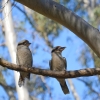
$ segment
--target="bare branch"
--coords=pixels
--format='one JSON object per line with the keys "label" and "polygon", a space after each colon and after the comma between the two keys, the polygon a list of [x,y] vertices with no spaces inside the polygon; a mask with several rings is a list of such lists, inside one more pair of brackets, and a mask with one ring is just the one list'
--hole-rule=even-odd
{"label": "bare branch", "polygon": [[34,68],[35,67],[31,68],[30,66],[30,68],[18,66],[18,65],[10,63],[7,61],[0,58],[0,65],[4,67],[8,67],[6,68],[18,71],[22,71],[31,73],[40,75],[53,77],[66,78],[72,78],[86,76],[100,75],[100,68],[90,68],[78,70],[70,71],[53,71],[44,69]]}
{"label": "bare branch", "polygon": [[100,98],[100,93],[99,93],[94,89],[92,87],[89,83],[84,80],[83,80],[79,78],[77,79],[82,82],[87,86],[89,87],[91,91],[92,91],[98,95]]}
{"label": "bare branch", "polygon": [[74,95],[75,100],[80,100],[78,93],[77,93],[73,83],[71,79],[69,79],[67,80],[70,85],[70,87],[72,91],[73,97]]}
{"label": "bare branch", "polygon": [[45,85],[48,91],[50,98],[50,100],[52,100],[52,97],[50,88],[47,84],[44,77],[40,75],[42,81]]}
{"label": "bare branch", "polygon": [[28,20],[31,26],[34,27],[35,27],[31,20],[27,14],[26,12],[16,5],[15,6],[16,8],[23,13]]}
{"label": "bare branch", "polygon": [[4,89],[8,96],[9,96],[10,100],[16,100],[14,94],[14,93],[16,90],[16,88],[14,87],[9,86],[1,82],[0,83],[0,84]]}
{"label": "bare branch", "polygon": [[4,42],[0,44],[0,46],[5,46],[6,45],[5,42]]}
{"label": "bare branch", "polygon": [[4,89],[8,91],[8,90],[15,91],[16,89],[14,87],[8,86],[7,85],[2,83],[1,81],[0,84]]}

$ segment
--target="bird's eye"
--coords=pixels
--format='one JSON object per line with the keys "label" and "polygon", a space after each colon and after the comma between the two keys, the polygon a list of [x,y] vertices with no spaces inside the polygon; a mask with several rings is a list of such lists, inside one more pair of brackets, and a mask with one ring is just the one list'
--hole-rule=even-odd
{"label": "bird's eye", "polygon": [[26,45],[26,42],[23,43]]}

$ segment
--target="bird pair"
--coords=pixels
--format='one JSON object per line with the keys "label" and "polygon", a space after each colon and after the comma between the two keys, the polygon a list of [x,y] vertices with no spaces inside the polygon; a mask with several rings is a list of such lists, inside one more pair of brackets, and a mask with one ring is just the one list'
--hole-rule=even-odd
{"label": "bird pair", "polygon": [[[16,56],[17,64],[24,67],[32,67],[32,60],[33,62],[32,58],[32,54],[29,48],[29,46],[31,43],[30,44],[28,40],[24,40],[20,42],[19,42],[17,46],[17,51]],[[64,57],[63,58],[61,54],[62,52],[65,48],[66,47],[57,46],[56,47],[52,49],[51,54],[52,54],[52,58],[49,62],[50,68],[50,70],[59,71],[61,71],[66,70],[67,64],[66,59]],[[26,78],[30,79],[30,73],[22,72],[20,72],[20,76],[19,79],[18,84],[21,88],[22,85],[24,85],[24,79]],[[56,79],[59,81],[59,82],[64,93],[64,94],[68,94],[69,92],[69,90],[66,84],[65,79],[59,78]]]}

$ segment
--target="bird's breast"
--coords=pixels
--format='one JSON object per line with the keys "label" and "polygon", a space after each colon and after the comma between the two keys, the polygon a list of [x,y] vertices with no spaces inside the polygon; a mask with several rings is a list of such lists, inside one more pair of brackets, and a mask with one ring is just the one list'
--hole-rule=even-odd
{"label": "bird's breast", "polygon": [[53,54],[52,61],[52,66],[53,70],[58,70],[58,71],[66,69],[65,68],[65,66],[62,60],[64,59],[60,57],[56,54]]}
{"label": "bird's breast", "polygon": [[22,47],[24,48],[19,48],[17,52],[18,59],[19,63],[19,65],[27,66],[28,68],[28,66],[31,67],[32,65],[32,55],[30,50],[28,49],[30,48],[26,48]]}

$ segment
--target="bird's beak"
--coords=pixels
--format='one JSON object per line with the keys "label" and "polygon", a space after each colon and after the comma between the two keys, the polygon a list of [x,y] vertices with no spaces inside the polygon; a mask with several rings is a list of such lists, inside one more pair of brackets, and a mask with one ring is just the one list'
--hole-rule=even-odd
{"label": "bird's beak", "polygon": [[60,49],[61,53],[66,47],[61,47]]}

